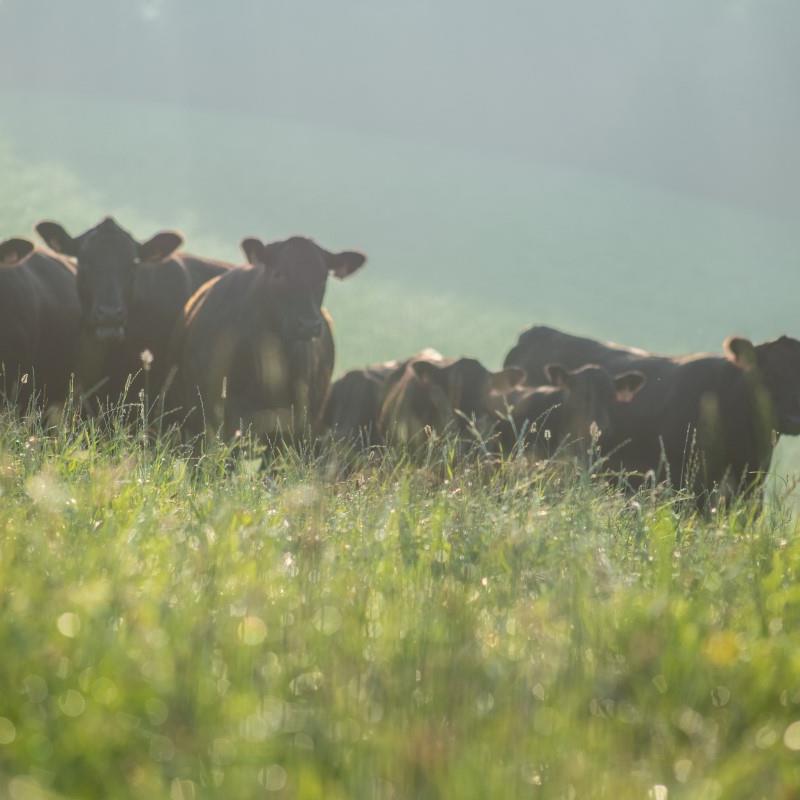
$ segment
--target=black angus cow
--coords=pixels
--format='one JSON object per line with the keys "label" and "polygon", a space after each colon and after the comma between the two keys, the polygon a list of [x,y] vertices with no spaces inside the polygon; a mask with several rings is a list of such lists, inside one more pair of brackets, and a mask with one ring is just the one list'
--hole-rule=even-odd
{"label": "black angus cow", "polygon": [[332,383],[323,414],[323,429],[329,432],[335,440],[345,442],[356,448],[365,449],[382,443],[378,430],[378,417],[386,394],[395,379],[402,374],[406,362],[390,361],[384,363],[371,365],[365,368],[351,370]]}
{"label": "black angus cow", "polygon": [[567,370],[559,364],[550,364],[543,369],[550,385],[515,390],[509,397],[511,408],[510,414],[501,424],[500,433],[503,449],[507,452],[520,443],[524,450],[538,459],[545,459],[557,455],[574,455],[585,461],[590,452],[613,433],[612,422],[618,405],[631,403],[646,382],[645,376],[639,371],[627,371],[612,377],[606,369],[595,365],[584,366],[574,370]]}
{"label": "black angus cow", "polygon": [[390,444],[409,448],[412,454],[423,455],[429,435],[454,434],[461,443],[468,443],[474,436],[473,428],[487,441],[490,437],[501,413],[507,408],[505,396],[524,381],[524,371],[514,366],[496,372],[491,372],[475,358],[433,358],[426,356],[409,359],[399,378],[395,380],[386,395],[379,415],[378,428],[382,440]]}
{"label": "black angus cow", "polygon": [[173,344],[188,434],[230,439],[239,431],[248,431],[267,441],[290,440],[318,434],[334,363],[334,347],[330,317],[321,306],[329,274],[342,280],[361,268],[367,258],[356,251],[331,253],[305,237],[294,237],[267,244],[251,237],[241,243],[250,266],[233,270],[202,287],[188,302]]}
{"label": "black angus cow", "polygon": [[232,265],[187,254],[175,254],[183,241],[180,234],[170,231],[160,232],[142,244],[110,217],[74,239],[56,222],[41,222],[36,229],[46,243],[58,253],[76,260],[77,285],[82,314],[82,324],[76,372],[81,391],[89,398],[88,408],[96,410],[118,402],[127,391],[127,400],[136,400],[141,388],[148,387],[151,402],[162,389],[170,374],[168,355],[172,332],[187,300],[205,282],[229,270]]}
{"label": "black angus cow", "polygon": [[354,447],[364,449],[385,443],[379,432],[379,417],[386,396],[391,388],[402,376],[409,361],[416,359],[443,360],[441,355],[430,347],[413,356],[402,360],[392,360],[349,371],[331,384],[323,418],[323,427],[336,440],[345,442]]}
{"label": "black angus cow", "polygon": [[67,397],[75,359],[80,323],[80,312],[74,268],[63,259],[35,248],[31,242],[23,239],[8,239],[0,244],[0,363],[2,367],[0,386],[4,398],[23,412],[30,407],[44,409],[50,406],[63,404]]}
{"label": "black angus cow", "polygon": [[759,496],[778,435],[800,435],[800,341],[785,336],[756,346],[748,339],[730,336],[723,344],[724,355],[697,354],[679,357],[652,355],[645,351],[610,345],[539,326],[524,332],[504,363],[523,366],[537,382],[546,364],[556,359],[566,367],[574,369],[588,362],[599,364],[612,372],[635,369],[646,376],[647,383],[631,402],[617,409],[612,421],[612,436],[603,443],[611,467],[630,473],[633,485],[638,485],[648,473],[677,487],[691,489],[703,502],[720,494],[726,498],[738,494]]}

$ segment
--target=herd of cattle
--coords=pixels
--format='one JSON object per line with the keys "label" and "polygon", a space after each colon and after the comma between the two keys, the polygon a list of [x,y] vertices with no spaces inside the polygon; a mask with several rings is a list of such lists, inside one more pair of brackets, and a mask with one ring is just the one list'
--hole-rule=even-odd
{"label": "herd of cattle", "polygon": [[330,317],[322,306],[328,275],[344,280],[363,266],[366,257],[354,251],[331,253],[303,236],[266,244],[252,237],[241,243],[248,264],[239,266],[180,253],[181,235],[164,231],[141,244],[109,217],[75,238],[56,222],[41,222],[36,229],[50,249],[37,249],[27,239],[11,238],[0,244],[0,360],[4,368],[4,397],[22,411],[61,405],[73,387],[90,415],[116,404],[122,396],[160,398],[162,412],[189,437],[216,436],[231,438],[244,429],[267,439],[330,435],[360,448],[399,444],[413,452],[425,448],[432,434],[451,432],[461,443],[479,439],[492,452],[524,451],[539,460],[563,453],[600,456],[611,474],[624,474],[633,487],[644,480],[665,481],[704,496],[723,489],[727,494],[760,490],[779,434],[800,435],[800,341],[785,336],[758,346],[739,336],[726,339],[723,354],[672,358],[578,337],[540,326],[525,331],[507,355],[502,371],[491,372],[473,358],[446,359],[433,351],[349,372],[331,385],[335,352]]}

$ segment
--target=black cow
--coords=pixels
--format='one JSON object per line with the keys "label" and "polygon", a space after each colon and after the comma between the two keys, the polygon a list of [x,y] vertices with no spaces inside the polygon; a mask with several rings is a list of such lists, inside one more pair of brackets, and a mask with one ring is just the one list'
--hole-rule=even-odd
{"label": "black cow", "polygon": [[249,431],[269,441],[288,440],[318,433],[334,363],[334,347],[329,314],[321,307],[329,274],[343,280],[361,268],[367,258],[354,251],[331,253],[305,237],[293,237],[288,240],[266,244],[255,238],[244,239],[242,246],[250,266],[231,271],[201,288],[186,306],[174,345],[183,404],[188,414],[187,433],[233,437],[237,431]]}
{"label": "black cow", "polygon": [[618,409],[612,422],[613,435],[604,443],[613,467],[630,473],[635,486],[651,471],[656,479],[666,479],[674,486],[691,489],[703,500],[719,493],[729,497],[737,493],[759,495],[779,434],[800,435],[800,341],[786,336],[755,346],[746,338],[730,337],[723,343],[724,356],[702,354],[672,358],[577,337],[544,327],[535,327],[525,332],[506,358],[506,364],[524,365],[536,381],[544,365],[557,358],[565,367],[576,368],[590,360],[612,371],[637,370],[646,376],[647,383],[630,404]]}
{"label": "black cow", "polygon": [[51,248],[62,255],[76,259],[78,291],[82,313],[82,325],[77,370],[81,390],[95,400],[89,406],[95,408],[118,402],[128,388],[128,397],[135,399],[140,389],[147,386],[152,399],[161,390],[170,373],[168,354],[172,332],[186,302],[203,283],[227,271],[232,265],[186,254],[174,254],[183,241],[180,234],[169,231],[159,233],[142,244],[110,217],[74,239],[56,222],[41,222],[36,229]]}
{"label": "black cow", "polygon": [[413,359],[443,360],[441,354],[431,348],[427,348],[414,356],[403,360],[393,360],[349,371],[331,385],[323,417],[324,427],[334,438],[361,449],[385,443],[379,432],[379,418],[385,398],[392,386],[402,378],[406,365]]}
{"label": "black cow", "polygon": [[51,254],[35,249],[32,243],[23,239],[10,239],[0,243],[0,361],[3,371],[0,387],[6,400],[15,403],[19,411],[25,411],[33,401],[34,407],[42,408],[63,403],[67,397],[75,359],[80,321],[80,309],[73,266]]}
{"label": "black cow", "polygon": [[524,371],[515,367],[510,367],[497,372],[491,372],[474,358],[445,359],[426,356],[408,360],[402,374],[387,392],[379,417],[379,431],[383,440],[392,444],[409,447],[414,454],[422,455],[429,435],[452,433],[465,443],[471,439],[474,425],[480,435],[489,438],[500,414],[506,407],[505,396],[524,381]]}
{"label": "black cow", "polygon": [[641,372],[628,371],[612,377],[605,368],[589,365],[570,371],[557,364],[550,364],[544,370],[550,385],[513,391],[509,398],[512,407],[509,419],[504,420],[501,426],[501,439],[506,453],[520,441],[526,450],[540,460],[557,455],[576,455],[582,459],[604,438],[608,439],[613,433],[612,422],[618,405],[631,403],[647,380]]}

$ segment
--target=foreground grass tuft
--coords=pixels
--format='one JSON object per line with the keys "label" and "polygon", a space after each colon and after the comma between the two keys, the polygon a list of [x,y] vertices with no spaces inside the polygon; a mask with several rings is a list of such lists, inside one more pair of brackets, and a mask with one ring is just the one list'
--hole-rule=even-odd
{"label": "foreground grass tuft", "polygon": [[11,798],[419,798],[608,797],[791,798],[800,786],[800,547],[793,522],[774,505],[757,521],[745,510],[708,521],[679,514],[668,499],[620,497],[597,481],[509,462],[492,471],[475,464],[452,470],[413,469],[401,461],[363,464],[343,478],[332,475],[328,460],[284,455],[263,472],[254,458],[207,457],[197,468],[178,453],[121,432],[103,439],[77,424],[50,435],[5,416],[0,423],[0,793]]}

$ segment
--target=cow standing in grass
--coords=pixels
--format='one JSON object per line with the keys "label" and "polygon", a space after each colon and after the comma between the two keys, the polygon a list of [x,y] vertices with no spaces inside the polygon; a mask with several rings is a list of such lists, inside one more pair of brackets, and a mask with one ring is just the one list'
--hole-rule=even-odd
{"label": "cow standing in grass", "polygon": [[77,346],[80,318],[75,271],[69,263],[51,254],[35,249],[32,243],[23,239],[9,239],[0,244],[0,389],[5,400],[15,405],[21,412],[63,404],[67,397]]}
{"label": "cow standing in grass", "polygon": [[147,388],[151,402],[162,389],[170,373],[168,353],[172,332],[187,300],[205,282],[227,271],[232,265],[175,252],[184,240],[179,233],[164,231],[141,244],[110,217],[74,239],[56,222],[41,222],[36,229],[47,244],[58,253],[76,260],[78,293],[82,315],[81,335],[77,361],[77,378],[87,406],[91,411],[117,404],[125,395],[129,401],[138,399],[140,389]]}
{"label": "cow standing in grass", "polygon": [[379,417],[387,394],[403,375],[407,364],[414,359],[442,360],[441,354],[429,348],[405,360],[393,360],[349,371],[331,385],[323,420],[323,427],[337,441],[344,442],[357,449],[365,449],[385,443],[379,431]]}
{"label": "cow standing in grass", "polygon": [[407,448],[418,454],[423,451],[431,435],[454,434],[463,444],[476,436],[488,439],[500,413],[506,406],[504,395],[524,381],[524,371],[514,366],[492,373],[474,358],[436,359],[426,357],[412,359],[407,363],[401,377],[392,386],[386,396],[379,418],[379,432],[385,442]]}
{"label": "cow standing in grass", "polygon": [[543,371],[550,385],[515,390],[509,397],[512,408],[500,428],[503,448],[507,453],[517,446],[540,460],[559,455],[576,455],[583,459],[605,438],[612,434],[612,419],[617,405],[631,403],[647,380],[641,372],[629,371],[612,377],[602,366],[590,365],[571,371],[557,364],[550,364]]}
{"label": "cow standing in grass", "polygon": [[645,386],[630,403],[618,408],[613,417],[613,435],[603,442],[612,468],[628,473],[635,487],[647,476],[694,492],[702,504],[719,496],[752,495],[759,497],[779,434],[800,435],[800,341],[786,336],[758,345],[742,337],[729,337],[724,343],[722,356],[703,354],[672,358],[565,334],[552,328],[536,327],[524,332],[506,359],[506,364],[523,366],[535,382],[545,364],[556,358],[569,369],[578,367],[590,360],[614,371],[624,369],[640,371],[648,378]]}
{"label": "cow standing in grass", "polygon": [[361,268],[366,259],[362,254],[351,251],[331,253],[305,237],[295,237],[267,244],[250,237],[241,244],[250,266],[229,272],[201,288],[188,302],[174,342],[187,433],[232,438],[237,431],[250,432],[266,441],[290,440],[317,435],[335,361],[330,315],[321,307],[329,274],[343,280]]}

